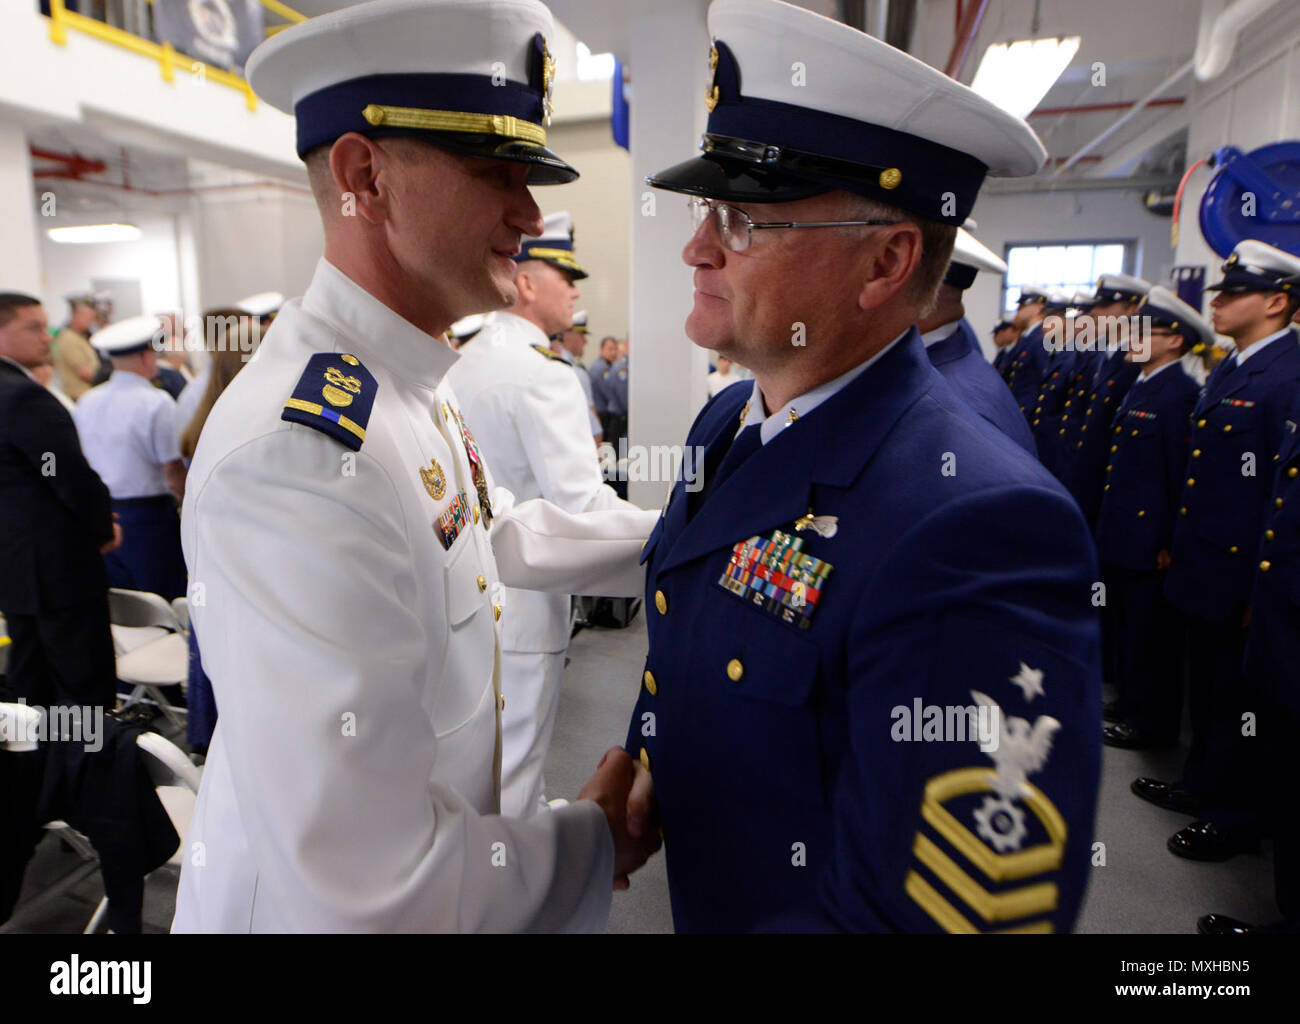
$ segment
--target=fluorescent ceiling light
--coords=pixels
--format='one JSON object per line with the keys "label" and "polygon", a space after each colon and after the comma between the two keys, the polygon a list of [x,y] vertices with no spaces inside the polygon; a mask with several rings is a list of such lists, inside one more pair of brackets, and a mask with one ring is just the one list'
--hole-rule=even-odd
{"label": "fluorescent ceiling light", "polygon": [[580,81],[588,81],[607,80],[613,77],[615,61],[614,53],[605,53],[593,54],[585,44],[580,41],[576,43],[577,63],[577,76]]}
{"label": "fluorescent ceiling light", "polygon": [[142,232],[138,227],[128,224],[110,223],[54,228],[47,230],[48,237],[56,243],[75,244],[106,243],[134,241],[142,237]]}
{"label": "fluorescent ceiling light", "polygon": [[972,89],[1001,108],[1023,119],[1035,108],[1067,67],[1079,49],[1081,38],[1076,36],[1065,38],[1051,38],[1017,41],[1010,44],[995,44],[988,48],[972,83]]}

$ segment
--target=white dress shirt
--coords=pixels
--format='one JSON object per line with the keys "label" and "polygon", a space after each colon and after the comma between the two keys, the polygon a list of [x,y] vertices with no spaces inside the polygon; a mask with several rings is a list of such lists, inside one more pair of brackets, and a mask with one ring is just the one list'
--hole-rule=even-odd
{"label": "white dress shirt", "polygon": [[170,493],[163,472],[163,466],[180,458],[179,445],[174,426],[175,404],[172,398],[141,375],[116,369],[106,382],[87,391],[75,405],[74,417],[86,459],[109,489],[112,498],[121,499],[158,496]]}

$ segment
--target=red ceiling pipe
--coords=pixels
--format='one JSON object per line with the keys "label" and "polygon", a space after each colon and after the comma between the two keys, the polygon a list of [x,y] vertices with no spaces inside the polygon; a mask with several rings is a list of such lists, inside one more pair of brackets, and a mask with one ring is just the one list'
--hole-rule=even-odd
{"label": "red ceiling pipe", "polygon": [[28,148],[31,156],[37,159],[52,161],[64,165],[56,171],[42,172],[41,176],[50,177],[78,178],[86,174],[102,173],[107,170],[107,164],[99,160],[89,160],[77,154],[65,154],[33,146]]}
{"label": "red ceiling pipe", "polygon": [[959,79],[964,66],[979,30],[980,25],[988,7],[989,0],[970,0],[969,6],[960,11],[961,17],[951,53],[945,67],[945,74],[955,79]]}
{"label": "red ceiling pipe", "polygon": [[[1090,104],[1071,107],[1061,107],[1039,108],[1030,113],[1029,117],[1077,114],[1121,110],[1127,110],[1133,107],[1135,102],[1115,102]],[[1146,107],[1156,107],[1177,106],[1185,103],[1185,98],[1177,97],[1153,100],[1148,103]]]}

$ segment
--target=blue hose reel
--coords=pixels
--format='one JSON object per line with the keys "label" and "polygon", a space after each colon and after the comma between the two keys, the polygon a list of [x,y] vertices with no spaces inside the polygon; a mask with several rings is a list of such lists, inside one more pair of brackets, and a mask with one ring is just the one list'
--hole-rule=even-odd
{"label": "blue hose reel", "polygon": [[1216,172],[1203,195],[1199,212],[1200,227],[1205,240],[1219,256],[1226,258],[1242,239],[1256,239],[1300,257],[1300,141],[1284,141],[1267,145],[1246,153],[1233,146],[1225,146],[1216,150],[1207,162]]}

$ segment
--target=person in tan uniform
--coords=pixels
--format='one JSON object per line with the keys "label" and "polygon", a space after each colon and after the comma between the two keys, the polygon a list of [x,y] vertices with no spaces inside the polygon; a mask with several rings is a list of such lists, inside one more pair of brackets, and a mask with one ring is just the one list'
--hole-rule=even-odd
{"label": "person in tan uniform", "polygon": [[59,331],[52,349],[52,360],[64,393],[74,402],[93,386],[100,367],[100,359],[87,338],[96,323],[96,309],[90,296],[69,296],[71,312],[67,325]]}

